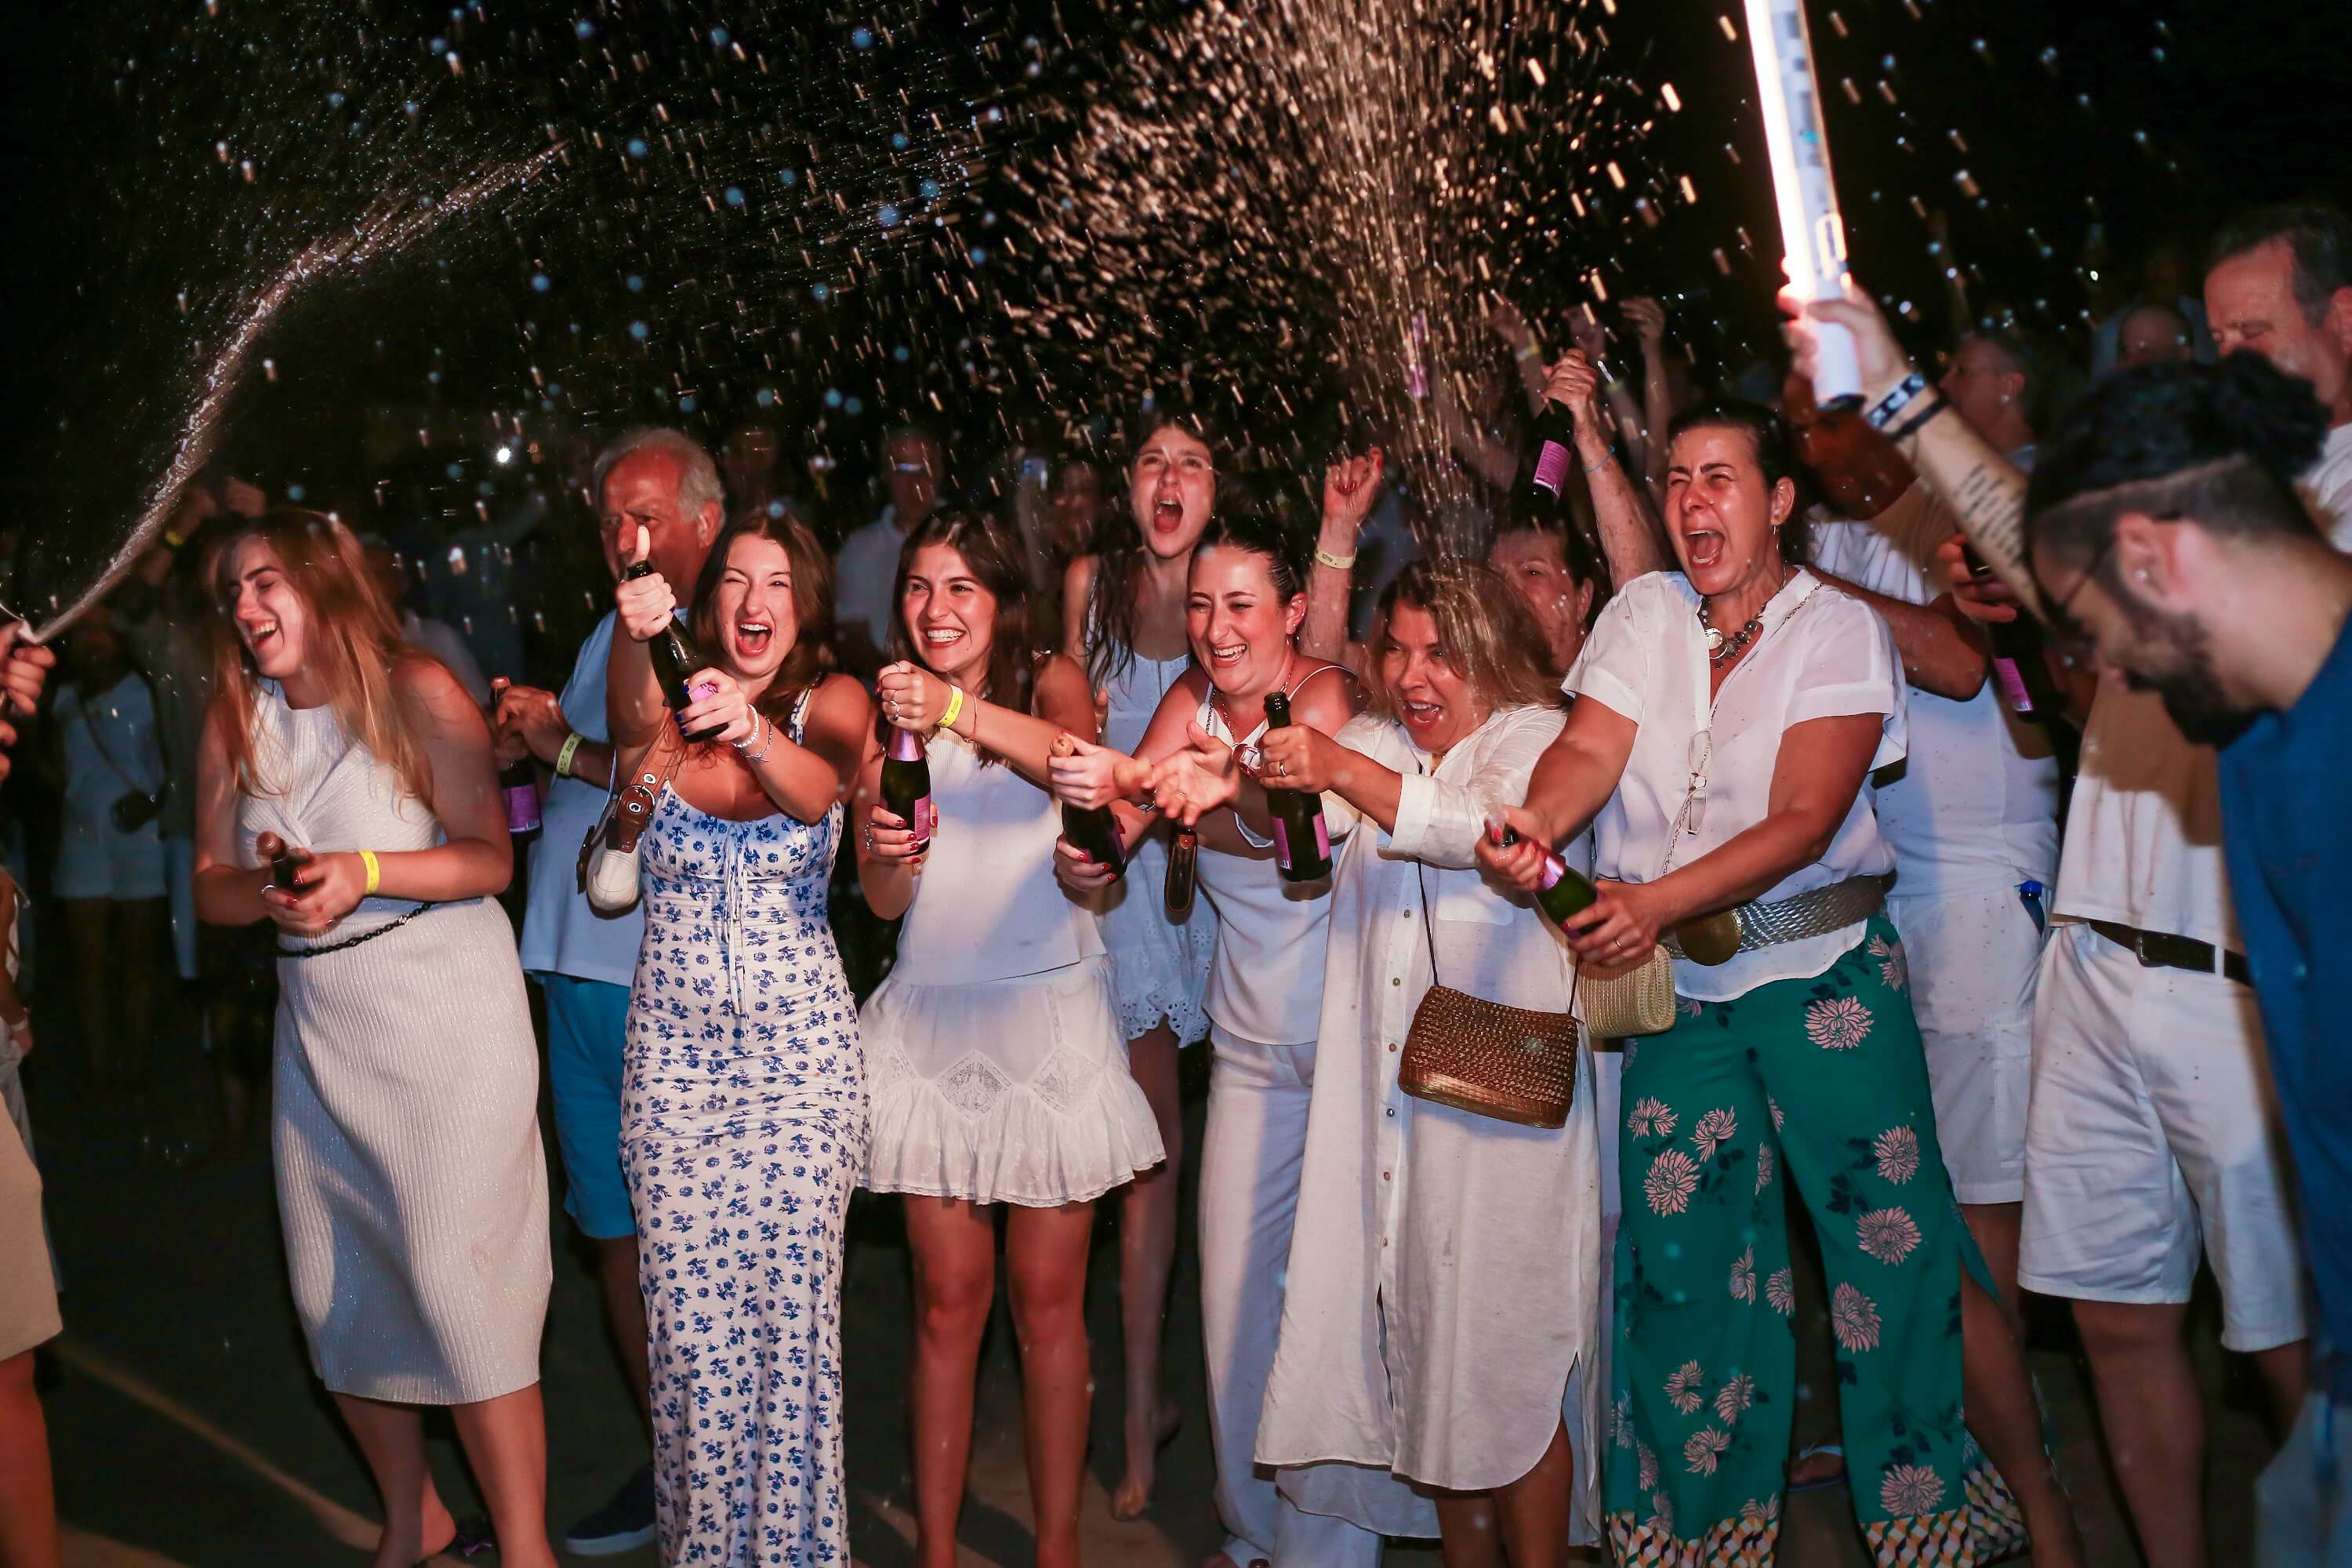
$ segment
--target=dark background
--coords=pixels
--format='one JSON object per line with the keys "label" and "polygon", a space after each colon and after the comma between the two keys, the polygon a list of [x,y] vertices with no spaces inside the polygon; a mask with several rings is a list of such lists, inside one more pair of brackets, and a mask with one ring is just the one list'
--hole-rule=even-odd
{"label": "dark background", "polygon": [[[781,434],[786,478],[839,527],[870,513],[873,449],[891,422],[918,416],[947,428],[958,481],[984,493],[1003,447],[1021,436],[1058,446],[1102,436],[1106,411],[1051,342],[1015,344],[1004,317],[1043,291],[1036,247],[993,242],[985,266],[961,254],[984,220],[1017,241],[1024,215],[1003,174],[1068,133],[1064,115],[1122,45],[1185,21],[1193,7],[1162,0],[1104,8],[1029,0],[894,7],[896,49],[845,52],[854,12],[748,2],[740,6],[650,4],[624,18],[589,6],[523,3],[469,17],[459,137],[529,148],[540,121],[610,133],[646,106],[551,85],[583,15],[670,71],[676,104],[714,25],[803,54],[795,71],[822,79],[846,59],[839,121],[807,120],[733,147],[742,184],[799,161],[880,189],[914,173],[858,163],[873,97],[950,111],[914,151],[959,161],[969,175],[938,204],[965,221],[951,249],[914,241],[867,255],[834,301],[815,304],[790,247],[714,239],[656,209],[634,237],[596,224],[648,189],[588,174],[282,321],[270,340],[285,373],[240,396],[226,449],[275,492],[301,480],[311,503],[360,504],[415,454],[384,454],[383,428],[434,426],[427,445],[477,462],[496,419],[524,419],[546,444],[533,479],[562,496],[564,446],[646,417],[684,422],[717,440],[739,417],[759,416]],[[2052,5],[2018,0],[1852,0],[1811,10],[1855,269],[1905,315],[1923,350],[1952,336],[1919,209],[1946,212],[1979,309],[2004,308],[2079,346],[2093,293],[2080,264],[2088,225],[2104,221],[2117,270],[2159,234],[2195,241],[2237,205],[2294,194],[2347,195],[2345,95],[2352,7],[2290,0]],[[246,253],[202,237],[216,195],[222,226],[239,221],[238,196],[154,179],[163,135],[208,144],[210,121],[266,120],[283,66],[280,18],[358,26],[409,67],[451,12],[436,5],[236,5],[207,22],[186,0],[22,8],[11,20],[16,71],[1,142],[16,224],[0,267],[7,438],[0,456],[5,522],[42,542],[63,581],[105,552],[171,446],[172,414],[187,401],[189,342],[156,307],[184,260],[222,298],[270,255],[267,224]],[[1704,374],[1727,374],[1772,345],[1769,301],[1779,259],[1746,44],[1724,37],[1716,4],[1618,2],[1572,13],[1610,36],[1602,68],[1652,105],[1649,133],[1622,141],[1633,188],[1574,223],[1563,202],[1546,268],[1513,282],[1550,337],[1595,266],[1617,293],[1706,289],[1676,320]],[[570,317],[585,385],[541,405],[530,373]],[[1277,461],[1320,461],[1329,387],[1286,388],[1300,431]],[[619,289],[625,269],[653,269],[667,311],[636,353],[619,335],[642,303]],[[856,415],[819,400],[825,388],[857,397]],[[137,92],[121,87],[130,57],[142,59]],[[541,268],[557,277],[552,295],[533,297]],[[1696,182],[1696,205],[1675,195],[1679,174]]]}

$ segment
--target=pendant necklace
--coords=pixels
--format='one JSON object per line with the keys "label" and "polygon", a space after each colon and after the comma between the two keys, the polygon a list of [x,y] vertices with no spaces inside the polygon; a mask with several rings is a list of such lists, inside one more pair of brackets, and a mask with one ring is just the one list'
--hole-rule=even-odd
{"label": "pendant necklace", "polygon": [[1760,611],[1727,637],[1724,632],[1710,624],[1706,604],[1703,602],[1696,612],[1703,627],[1710,663],[1720,664],[1737,657],[1761,630]]}

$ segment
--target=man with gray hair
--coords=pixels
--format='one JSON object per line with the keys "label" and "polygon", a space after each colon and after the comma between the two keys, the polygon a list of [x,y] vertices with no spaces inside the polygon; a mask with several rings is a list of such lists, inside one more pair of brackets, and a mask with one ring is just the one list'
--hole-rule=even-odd
{"label": "man with gray hair", "polygon": [[[496,713],[497,756],[502,767],[529,752],[553,770],[554,781],[543,810],[544,831],[530,858],[521,963],[545,992],[549,1026],[549,1071],[559,1144],[567,1180],[566,1211],[595,1246],[607,1313],[641,1414],[647,1399],[646,1320],[639,1282],[635,1226],[620,1163],[619,1128],[625,1019],[643,927],[638,910],[611,919],[597,916],[575,887],[573,850],[602,811],[614,763],[606,720],[605,675],[615,620],[609,609],[583,646],[562,695],[516,685],[505,689]],[[725,516],[721,482],[712,458],[690,437],[672,428],[646,427],[626,432],[598,457],[593,481],[605,563],[615,578],[640,527],[650,536],[650,562],[677,595],[681,617]],[[655,1502],[650,1466],[641,1466],[613,1500],[574,1526],[562,1542],[567,1552],[597,1556],[627,1551],[655,1540]]]}

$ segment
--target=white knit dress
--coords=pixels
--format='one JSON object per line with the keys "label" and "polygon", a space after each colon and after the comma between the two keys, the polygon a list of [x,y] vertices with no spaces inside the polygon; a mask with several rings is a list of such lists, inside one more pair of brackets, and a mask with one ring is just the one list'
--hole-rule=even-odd
{"label": "white knit dress", "polygon": [[[431,905],[399,928],[339,952],[278,958],[272,1146],[292,1291],[317,1372],[331,1391],[394,1402],[443,1405],[485,1400],[535,1384],[551,1278],[547,1176],[537,1118],[537,1057],[524,986],[509,921],[494,900]],[[261,865],[254,842],[265,831],[317,852],[429,849],[446,837],[426,805],[401,795],[394,770],[343,733],[331,709],[290,710],[273,686],[256,700],[255,741],[261,781],[283,793],[242,796],[237,816],[244,864]],[[329,946],[388,924],[418,907],[412,901],[369,897],[321,942],[283,938],[280,945]]]}

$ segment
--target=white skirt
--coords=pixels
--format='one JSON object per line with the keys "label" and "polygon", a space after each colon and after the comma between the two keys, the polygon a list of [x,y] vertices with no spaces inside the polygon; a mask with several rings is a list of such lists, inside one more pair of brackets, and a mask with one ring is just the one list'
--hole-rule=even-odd
{"label": "white skirt", "polygon": [[1113,998],[1110,961],[1097,956],[1040,974],[972,984],[927,985],[902,983],[895,973],[869,998],[859,1016],[867,1065],[871,1138],[865,1185],[870,1190],[1043,1207],[1093,1200],[1165,1159],[1151,1108],[1129,1073]]}
{"label": "white skirt", "polygon": [[1205,1038],[1210,1026],[1202,1004],[1216,945],[1217,921],[1208,899],[1198,895],[1187,921],[1179,925],[1166,919],[1163,892],[1171,852],[1165,835],[1155,830],[1139,843],[1121,879],[1108,890],[1101,906],[1101,936],[1113,962],[1116,1000],[1122,1038],[1131,1040],[1147,1033],[1165,1017],[1181,1047]]}

